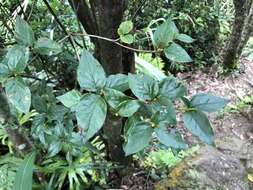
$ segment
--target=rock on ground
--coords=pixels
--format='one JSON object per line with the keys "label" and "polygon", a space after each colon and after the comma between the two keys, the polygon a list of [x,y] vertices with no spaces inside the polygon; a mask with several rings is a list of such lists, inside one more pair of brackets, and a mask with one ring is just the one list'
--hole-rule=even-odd
{"label": "rock on ground", "polygon": [[242,164],[237,158],[232,155],[227,155],[223,153],[215,148],[210,146],[202,146],[193,156],[189,157],[184,160],[173,169],[168,178],[156,184],[155,189],[158,190],[164,190],[168,189],[173,190],[250,190],[249,183],[247,179],[247,172],[245,168]]}

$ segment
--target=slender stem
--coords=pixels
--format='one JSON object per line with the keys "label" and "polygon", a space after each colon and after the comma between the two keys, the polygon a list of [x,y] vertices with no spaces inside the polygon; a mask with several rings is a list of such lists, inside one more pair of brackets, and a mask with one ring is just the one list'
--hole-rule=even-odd
{"label": "slender stem", "polygon": [[126,49],[128,49],[135,52],[150,53],[158,53],[163,51],[161,50],[143,50],[134,48],[124,45],[119,42],[118,43],[118,39],[112,39],[100,36],[88,34],[80,33],[71,33],[71,35],[76,36],[86,36],[91,38],[95,38],[111,42],[122,47]]}
{"label": "slender stem", "polygon": [[64,26],[59,19],[52,8],[51,7],[47,0],[43,0],[43,1],[47,8],[54,18],[56,22],[57,22],[59,26],[66,35],[67,35],[70,42],[75,51],[78,61],[80,61],[80,59],[79,55],[75,46],[75,41],[65,28]]}

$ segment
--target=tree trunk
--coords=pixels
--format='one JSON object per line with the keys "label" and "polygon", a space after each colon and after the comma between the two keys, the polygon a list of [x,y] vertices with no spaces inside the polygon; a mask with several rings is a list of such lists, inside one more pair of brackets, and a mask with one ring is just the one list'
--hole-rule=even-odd
{"label": "tree trunk", "polygon": [[242,36],[242,37],[238,50],[238,54],[241,55],[244,47],[245,47],[249,39],[252,34],[253,30],[253,1],[251,0],[251,4],[249,5],[249,9],[247,18],[246,18],[243,31]]}
{"label": "tree trunk", "polygon": [[[112,39],[117,39],[118,37],[117,30],[123,18],[123,15],[127,5],[127,0],[93,0],[88,2],[90,3],[88,6],[87,1],[70,0],[69,1],[79,20],[87,33],[101,36]],[[107,75],[119,73],[123,73],[134,72],[134,54],[131,52],[123,50],[120,46],[114,44],[114,43],[102,40],[92,39],[95,45],[95,56],[100,62],[105,70]],[[122,150],[123,140],[121,136],[123,128],[123,120],[108,113],[107,119],[103,128],[103,133],[106,139],[106,144],[109,160],[119,163],[123,165],[128,165],[129,159],[125,157],[123,149]]]}
{"label": "tree trunk", "polygon": [[248,27],[249,22],[253,22],[250,19],[250,15],[252,11],[252,0],[247,0],[243,1],[239,0],[234,0],[235,14],[235,18],[234,22],[231,36],[227,46],[227,48],[223,57],[223,64],[225,69],[232,70],[236,68],[238,66],[238,62],[242,52],[243,47],[245,46],[249,38],[250,33],[248,33],[250,28],[249,25]]}

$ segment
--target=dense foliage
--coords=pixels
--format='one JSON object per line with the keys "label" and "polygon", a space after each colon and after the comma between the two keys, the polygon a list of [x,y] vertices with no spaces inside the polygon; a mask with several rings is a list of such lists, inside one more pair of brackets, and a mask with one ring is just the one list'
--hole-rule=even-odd
{"label": "dense foliage", "polygon": [[[189,96],[186,84],[171,74],[176,72],[216,63],[219,51],[225,43],[233,18],[228,18],[224,9],[231,8],[231,3],[221,8],[218,3],[224,1],[187,1],[183,0],[161,1],[122,1],[112,4],[105,0],[101,4],[94,1],[52,1],[41,0],[30,2],[0,1],[0,27],[0,149],[1,153],[0,164],[0,189],[28,190],[33,189],[75,189],[110,188],[111,176],[115,175],[119,178],[129,173],[133,167],[139,167],[166,170],[180,161],[191,151],[182,131],[178,127],[178,122],[182,121],[186,130],[205,144],[214,145],[214,133],[207,114],[219,111],[228,103],[226,99],[205,93],[199,93]],[[222,39],[222,44],[217,43],[217,39]],[[161,175],[168,175],[163,170]]]}

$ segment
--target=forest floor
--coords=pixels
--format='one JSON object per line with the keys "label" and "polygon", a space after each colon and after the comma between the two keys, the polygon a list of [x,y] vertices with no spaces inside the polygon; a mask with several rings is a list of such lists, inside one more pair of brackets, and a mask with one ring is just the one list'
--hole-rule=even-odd
{"label": "forest floor", "polygon": [[[241,61],[241,66],[242,70],[234,73],[226,77],[219,77],[217,73],[213,72],[205,73],[203,71],[189,72],[178,75],[178,78],[184,78],[188,86],[188,91],[190,95],[202,92],[209,93],[218,96],[222,97],[229,100],[229,105],[235,105],[239,102],[243,100],[247,96],[253,96],[253,62],[246,58],[242,58]],[[235,106],[234,110],[223,109],[222,113],[210,114],[209,117],[214,129],[216,139],[220,139],[229,135],[233,135],[238,138],[242,140],[249,141],[253,141],[253,106],[251,101],[251,105],[246,105],[241,108]]]}
{"label": "forest floor", "polygon": [[[253,171],[253,106],[252,104],[236,110],[225,110],[219,113],[209,115],[210,120],[214,129],[216,146],[220,152],[234,156],[243,162],[247,171],[249,170]],[[253,96],[253,61],[248,60],[247,58],[243,58],[241,61],[242,70],[234,73],[226,77],[219,77],[217,72],[209,71],[211,72],[195,71],[178,74],[177,77],[185,81],[188,87],[189,95],[202,92],[209,93],[228,99],[230,101],[229,105],[234,105],[239,102],[247,96]],[[129,189],[133,190],[142,189],[154,189],[152,182],[148,179],[146,174],[137,172],[130,176],[123,178],[122,189]],[[200,143],[201,142],[184,129],[182,121],[179,122],[179,127],[185,138],[191,145]]]}

